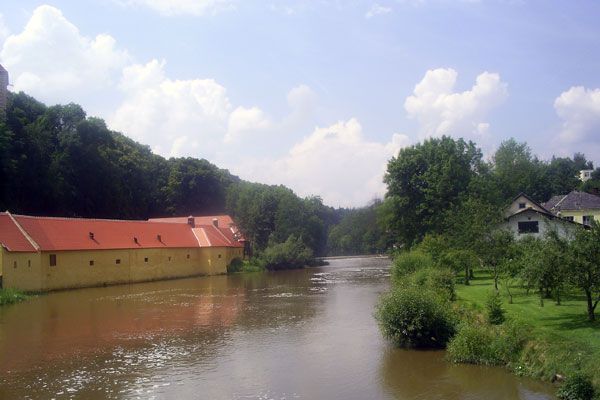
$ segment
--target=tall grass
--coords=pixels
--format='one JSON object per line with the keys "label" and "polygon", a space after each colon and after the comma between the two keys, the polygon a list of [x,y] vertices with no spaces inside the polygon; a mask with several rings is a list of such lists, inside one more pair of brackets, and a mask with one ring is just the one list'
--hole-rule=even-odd
{"label": "tall grass", "polygon": [[6,288],[4,289],[0,289],[0,306],[5,305],[17,303],[26,300],[29,296],[22,292],[18,290],[10,288]]}

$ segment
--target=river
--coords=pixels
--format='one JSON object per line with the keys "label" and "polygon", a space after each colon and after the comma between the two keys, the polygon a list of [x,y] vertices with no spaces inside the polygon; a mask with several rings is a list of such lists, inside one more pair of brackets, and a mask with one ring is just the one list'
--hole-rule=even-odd
{"label": "river", "polygon": [[378,296],[389,287],[389,260],[364,258],[332,260],[330,266],[291,271],[196,278],[50,293],[19,304],[0,308],[0,399],[276,399],[358,399],[552,399],[553,388],[548,384],[514,376],[503,369],[451,364],[446,362],[442,351],[409,351],[394,348],[381,337],[372,315]]}

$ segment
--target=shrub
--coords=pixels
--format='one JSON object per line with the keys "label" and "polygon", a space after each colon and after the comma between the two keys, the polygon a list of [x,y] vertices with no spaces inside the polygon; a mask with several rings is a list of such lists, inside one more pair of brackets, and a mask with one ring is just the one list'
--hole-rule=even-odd
{"label": "shrub", "polygon": [[442,255],[439,260],[438,265],[442,267],[448,268],[455,272],[457,275],[462,274],[464,277],[464,283],[468,286],[473,270],[479,266],[479,262],[475,253],[469,250],[450,250]]}
{"label": "shrub", "polygon": [[510,321],[502,326],[494,326],[483,323],[473,322],[465,322],[459,325],[458,332],[451,340],[448,345],[447,352],[447,356],[451,361],[459,363],[466,363],[484,365],[507,365],[519,359],[519,357],[525,346],[529,337],[529,327],[520,323],[514,321]]}
{"label": "shrub", "polygon": [[455,292],[454,283],[455,277],[452,271],[446,269],[429,268],[418,270],[404,278],[404,285],[413,286],[419,288],[431,290],[440,296],[445,300],[453,301],[455,298]]}
{"label": "shrub", "polygon": [[502,303],[501,298],[498,292],[494,291],[488,295],[486,302],[486,316],[489,323],[494,325],[498,325],[502,324],[505,320],[504,311],[502,307]]}
{"label": "shrub", "polygon": [[429,291],[413,287],[395,288],[382,297],[377,307],[376,316],[383,334],[387,338],[391,340],[400,347],[417,348],[443,348],[454,333],[454,323],[447,304],[439,301],[435,294]]}
{"label": "shrub", "polygon": [[457,333],[448,344],[447,353],[447,357],[452,361],[458,363],[464,363],[490,365],[496,365],[500,364],[500,360],[496,357],[493,350],[494,332],[490,327],[480,324],[463,323],[459,327]]}
{"label": "shrub", "polygon": [[236,257],[230,263],[227,267],[227,272],[230,273],[235,273],[241,271],[244,264],[242,260],[241,259]]}
{"label": "shrub", "polygon": [[265,249],[260,258],[260,262],[266,269],[273,270],[299,268],[309,265],[312,261],[313,257],[312,251],[306,246],[300,238],[291,234],[285,242],[269,246]]}
{"label": "shrub", "polygon": [[592,400],[596,394],[590,378],[586,375],[579,372],[567,377],[564,384],[559,389],[557,393],[557,398],[564,400]]}
{"label": "shrub", "polygon": [[413,251],[405,252],[398,255],[395,259],[391,270],[392,282],[396,284],[402,283],[406,276],[419,270],[432,267],[435,265],[430,255],[414,249]]}
{"label": "shrub", "polygon": [[431,255],[434,261],[438,262],[441,258],[445,254],[450,250],[449,239],[441,235],[426,234],[418,246],[418,249],[424,253]]}

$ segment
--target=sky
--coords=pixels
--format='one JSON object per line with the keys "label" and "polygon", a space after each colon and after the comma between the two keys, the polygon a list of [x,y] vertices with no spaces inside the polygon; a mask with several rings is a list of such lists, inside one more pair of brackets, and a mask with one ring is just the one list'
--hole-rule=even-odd
{"label": "sky", "polygon": [[361,207],[386,193],[382,180],[388,160],[404,147],[441,135],[474,140],[489,158],[502,141],[511,137],[527,142],[542,159],[582,152],[598,164],[600,158],[600,1],[519,0],[260,0],[102,0],[62,1],[4,0],[0,6],[0,63],[10,72],[11,92],[23,91],[48,104],[80,103],[90,116],[102,117],[111,129],[121,132],[166,157],[188,156],[206,159],[249,181],[286,185],[302,196],[319,195],[328,206]]}

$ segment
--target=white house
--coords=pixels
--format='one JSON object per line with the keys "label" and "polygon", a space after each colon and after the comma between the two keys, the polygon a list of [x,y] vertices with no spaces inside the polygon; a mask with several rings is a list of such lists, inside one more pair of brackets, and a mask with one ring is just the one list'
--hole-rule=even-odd
{"label": "white house", "polygon": [[581,224],[561,218],[553,214],[523,192],[515,197],[511,203],[506,209],[504,215],[505,219],[500,228],[505,229],[513,233],[514,237],[518,240],[527,237],[543,238],[550,230],[556,231],[562,237],[569,237],[573,235],[576,229],[582,228]]}

